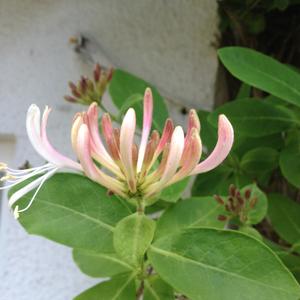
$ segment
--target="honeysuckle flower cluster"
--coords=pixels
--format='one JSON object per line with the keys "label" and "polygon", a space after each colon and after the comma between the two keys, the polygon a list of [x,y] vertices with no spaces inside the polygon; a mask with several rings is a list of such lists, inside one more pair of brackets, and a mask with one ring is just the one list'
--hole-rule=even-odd
{"label": "honeysuckle flower cluster", "polygon": [[172,120],[167,119],[161,136],[157,130],[151,131],[153,108],[152,91],[147,87],[144,96],[143,127],[140,141],[137,145],[135,140],[136,118],[135,110],[131,107],[125,114],[120,129],[114,127],[109,114],[104,112],[101,119],[102,135],[100,135],[98,125],[98,106],[95,102],[90,105],[87,111],[76,114],[74,118],[71,133],[71,142],[79,162],[74,161],[58,152],[48,141],[46,127],[50,109],[46,107],[42,116],[39,109],[36,105],[31,105],[28,111],[26,124],[28,136],[34,148],[48,163],[42,166],[25,170],[17,170],[9,168],[6,164],[1,164],[1,168],[6,171],[6,175],[1,179],[10,183],[5,187],[11,187],[36,175],[41,175],[13,194],[9,201],[10,208],[23,196],[31,190],[36,189],[34,194],[27,206],[21,209],[16,204],[14,212],[16,217],[22,212],[29,208],[43,183],[55,173],[65,168],[79,172],[105,187],[111,192],[129,200],[142,201],[145,206],[150,199],[155,198],[164,188],[181,180],[188,176],[206,172],[218,166],[228,155],[233,143],[234,135],[232,126],[224,115],[219,115],[218,132],[218,141],[212,153],[203,161],[199,162],[202,151],[202,146],[200,136],[200,123],[195,110],[189,111],[187,131],[185,135],[181,126],[174,127]]}
{"label": "honeysuckle flower cluster", "polygon": [[103,95],[106,90],[108,84],[112,78],[113,70],[111,69],[106,70],[102,70],[100,65],[96,63],[93,73],[93,80],[86,77],[82,76],[78,83],[69,82],[69,87],[72,95],[68,95],[64,96],[65,100],[74,103],[78,103],[88,105],[94,102],[100,104]]}

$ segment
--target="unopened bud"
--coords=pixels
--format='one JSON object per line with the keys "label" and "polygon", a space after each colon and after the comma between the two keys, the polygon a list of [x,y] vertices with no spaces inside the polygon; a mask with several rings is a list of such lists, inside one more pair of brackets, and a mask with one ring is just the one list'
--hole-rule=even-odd
{"label": "unopened bud", "polygon": [[235,197],[236,193],[236,188],[232,183],[229,187],[229,195],[233,197]]}
{"label": "unopened bud", "polygon": [[246,200],[250,199],[251,194],[251,190],[250,189],[246,189],[248,190],[245,190],[244,195],[246,199]]}
{"label": "unopened bud", "polygon": [[217,219],[220,221],[226,221],[227,220],[227,216],[223,215],[218,215]]}
{"label": "unopened bud", "polygon": [[216,201],[221,205],[224,205],[225,203],[221,196],[217,195],[215,195],[213,196]]}

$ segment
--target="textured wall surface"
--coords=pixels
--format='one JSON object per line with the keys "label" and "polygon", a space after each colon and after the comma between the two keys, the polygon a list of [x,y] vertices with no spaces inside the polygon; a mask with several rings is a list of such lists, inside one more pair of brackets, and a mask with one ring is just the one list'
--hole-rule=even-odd
{"label": "textured wall surface", "polygon": [[[205,0],[200,1],[164,0],[90,0],[86,1],[72,0],[0,0],[0,106],[1,110],[0,127],[0,161],[7,158],[15,168],[19,166],[27,159],[34,165],[42,162],[34,152],[27,140],[24,126],[26,111],[29,104],[34,102],[42,106],[48,104],[54,108],[49,123],[49,135],[52,142],[66,154],[71,154],[71,149],[67,141],[73,113],[80,108],[63,102],[62,97],[67,91],[67,80],[77,80],[80,74],[88,74],[91,70],[91,61],[123,68],[142,77],[156,85],[164,95],[188,106],[210,108],[212,104],[217,65],[216,54],[213,45],[217,31],[217,13],[215,1]],[[70,250],[41,238],[27,235],[17,222],[12,218],[4,198],[1,209],[0,246],[0,300],[68,300],[97,281],[80,273],[72,261]],[[80,33],[89,39],[84,55],[79,55],[73,51],[68,42],[69,38]],[[181,106],[170,105],[170,111],[175,114]]]}

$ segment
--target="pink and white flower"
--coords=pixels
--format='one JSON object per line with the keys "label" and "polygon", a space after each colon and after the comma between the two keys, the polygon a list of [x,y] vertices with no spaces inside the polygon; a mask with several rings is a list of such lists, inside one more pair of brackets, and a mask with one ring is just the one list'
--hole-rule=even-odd
{"label": "pink and white flower", "polygon": [[26,211],[31,205],[44,182],[58,171],[65,168],[83,173],[92,180],[102,185],[112,192],[126,199],[136,199],[143,200],[147,206],[147,200],[156,196],[166,187],[179,181],[188,176],[206,172],[216,167],[223,162],[229,153],[233,143],[234,137],[233,127],[224,115],[219,116],[218,142],[212,152],[204,161],[199,162],[202,151],[202,146],[200,136],[200,123],[196,111],[192,109],[189,114],[187,131],[185,135],[181,126],[174,127],[172,120],[167,118],[161,137],[156,130],[151,131],[153,108],[153,101],[151,89],[147,88],[144,97],[143,129],[139,146],[135,143],[136,115],[133,108],[128,109],[124,117],[120,129],[114,128],[110,116],[106,113],[102,115],[101,123],[102,129],[102,138],[100,135],[98,125],[98,107],[96,103],[92,103],[87,111],[75,115],[71,132],[71,140],[73,148],[79,159],[79,163],[66,157],[53,148],[47,139],[46,127],[50,109],[46,106],[41,120],[39,108],[35,105],[31,105],[28,111],[26,124],[28,136],[34,148],[48,163],[39,167],[22,170],[11,169],[5,164],[0,164],[0,169],[5,170],[6,174],[1,180],[10,183],[2,188],[9,188],[35,176],[39,176],[28,184],[14,193],[10,198],[9,202],[10,208],[22,197],[27,193],[35,189],[34,194],[27,206],[21,209],[16,205],[14,211],[16,217],[22,212]]}
{"label": "pink and white flower", "polygon": [[[74,120],[72,134],[73,145],[85,174],[93,180],[106,187],[113,192],[126,198],[133,198],[137,197],[145,199],[151,198],[156,195],[164,188],[179,181],[188,176],[206,172],[218,166],[228,155],[233,143],[234,135],[232,126],[224,115],[219,116],[218,142],[213,151],[206,160],[199,163],[202,151],[200,135],[200,123],[196,111],[192,109],[189,114],[187,132],[185,136],[182,127],[178,126],[174,129],[173,122],[169,119],[167,120],[161,137],[155,129],[150,135],[152,122],[153,106],[152,92],[149,88],[145,90],[144,101],[143,129],[139,148],[135,142],[136,117],[134,109],[130,108],[125,115],[120,129],[114,128],[108,114],[104,114],[101,121],[103,138],[100,137],[98,129],[98,115],[96,103],[91,104],[88,111],[77,115]],[[104,168],[99,168],[100,164]]]}

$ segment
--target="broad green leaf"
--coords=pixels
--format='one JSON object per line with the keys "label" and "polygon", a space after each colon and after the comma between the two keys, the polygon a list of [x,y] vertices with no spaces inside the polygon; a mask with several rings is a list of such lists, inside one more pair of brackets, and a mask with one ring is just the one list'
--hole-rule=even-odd
{"label": "broad green leaf", "polygon": [[126,99],[120,108],[119,115],[120,117],[124,115],[128,109],[136,104],[141,103],[143,100],[143,95],[141,94],[133,94],[128,98]]}
{"label": "broad green leaf", "polygon": [[[105,188],[83,176],[69,173],[60,173],[55,175],[46,181],[38,193],[32,205],[26,212],[20,213],[19,221],[28,233],[40,235],[54,241],[70,247],[105,252],[113,252],[113,231],[116,223],[131,213],[125,202],[114,196],[108,196]],[[34,192],[30,192],[17,202],[20,208],[25,207],[32,197]]]}
{"label": "broad green leaf", "polygon": [[143,300],[174,300],[174,293],[173,288],[163,281],[159,276],[155,275],[154,275],[149,278],[145,280]]}
{"label": "broad green leaf", "polygon": [[249,151],[242,157],[240,167],[245,171],[249,173],[263,173],[267,171],[271,171],[277,168],[278,164],[279,153],[276,150],[269,147],[258,147],[260,148],[256,148]]}
{"label": "broad green leaf", "polygon": [[175,289],[193,300],[213,299],[232,300],[298,300],[300,295],[300,287],[289,271],[272,251],[261,242],[247,235],[234,231],[205,228],[191,228],[179,233],[157,240],[150,248],[148,252],[149,260],[158,274]]}
{"label": "broad green leaf", "polygon": [[281,171],[284,176],[288,181],[290,183],[295,186],[295,187],[300,188],[300,136],[295,136],[287,145],[283,150],[280,155],[280,157],[279,162]]}
{"label": "broad green leaf", "polygon": [[300,106],[300,76],[298,72],[268,56],[250,49],[239,47],[226,47],[217,51],[222,62],[229,71],[229,72],[242,81],[250,85],[258,88],[295,105]]}
{"label": "broad green leaf", "polygon": [[290,249],[285,249],[281,246],[269,240],[264,240],[267,246],[268,246],[275,252],[286,266],[293,274],[298,281],[299,283],[300,279],[300,256],[295,254],[291,253]]}
{"label": "broad green leaf", "polygon": [[119,256],[130,264],[136,267],[140,265],[144,255],[148,248],[154,236],[155,228],[155,222],[149,218],[144,215],[141,215],[136,213],[129,216],[120,221],[117,225],[114,232],[114,246],[116,251]]}
{"label": "broad green leaf", "polygon": [[164,200],[165,201],[174,203],[177,202],[180,197],[187,187],[190,178],[188,177],[176,183],[171,185],[163,190],[161,194],[160,195],[160,199]]}
{"label": "broad green leaf", "polygon": [[92,277],[110,277],[118,274],[132,271],[132,267],[128,264],[120,259],[115,253],[104,253],[86,250],[77,249],[73,249],[73,258],[80,270],[84,273]]}
{"label": "broad green leaf", "polygon": [[[112,79],[109,86],[109,92],[112,98],[113,103],[120,109],[124,110],[124,104],[126,107],[126,100],[128,104],[129,98],[136,94],[144,95],[145,90],[147,87],[151,87],[153,95],[154,106],[153,113],[153,123],[154,127],[160,131],[162,131],[164,126],[165,121],[168,117],[168,113],[167,108],[162,97],[158,92],[156,88],[149,83],[129,73],[119,69],[114,70]],[[143,108],[142,102],[137,101],[137,102],[133,107],[135,108],[137,115],[137,122],[141,129],[142,121],[142,106]]]}
{"label": "broad green leaf", "polygon": [[159,219],[157,223],[156,234],[155,233],[156,239],[164,236],[169,235],[190,227],[210,227],[223,228],[225,223],[218,220],[218,215],[223,213],[224,208],[218,204],[214,198],[210,196],[205,197],[194,197],[181,201],[167,209],[164,213]]}
{"label": "broad green leaf", "polygon": [[127,274],[119,275],[112,278],[108,281],[99,284],[85,291],[73,299],[76,300],[124,300],[135,299],[135,274],[129,273]]}
{"label": "broad green leaf", "polygon": [[282,195],[278,194],[272,194],[268,196],[269,200],[269,206],[268,213],[271,223],[273,227],[280,237],[291,244],[294,244],[300,242],[300,204]]}
{"label": "broad green leaf", "polygon": [[263,220],[263,219],[266,215],[268,210],[268,201],[266,196],[264,192],[263,192],[258,188],[256,184],[250,184],[252,185],[245,186],[241,191],[242,195],[244,195],[245,191],[249,189],[251,190],[251,199],[253,198],[257,198],[257,202],[255,206],[249,212],[248,217],[247,224],[256,224]]}
{"label": "broad green leaf", "polygon": [[298,123],[299,124],[298,120],[293,118],[287,111],[281,108],[254,98],[250,98],[248,99],[242,99],[230,102],[218,108],[208,117],[208,121],[215,126],[217,126],[217,119],[220,114],[225,114],[229,119],[232,124],[236,134],[252,137],[258,137],[265,136],[283,131]]}

